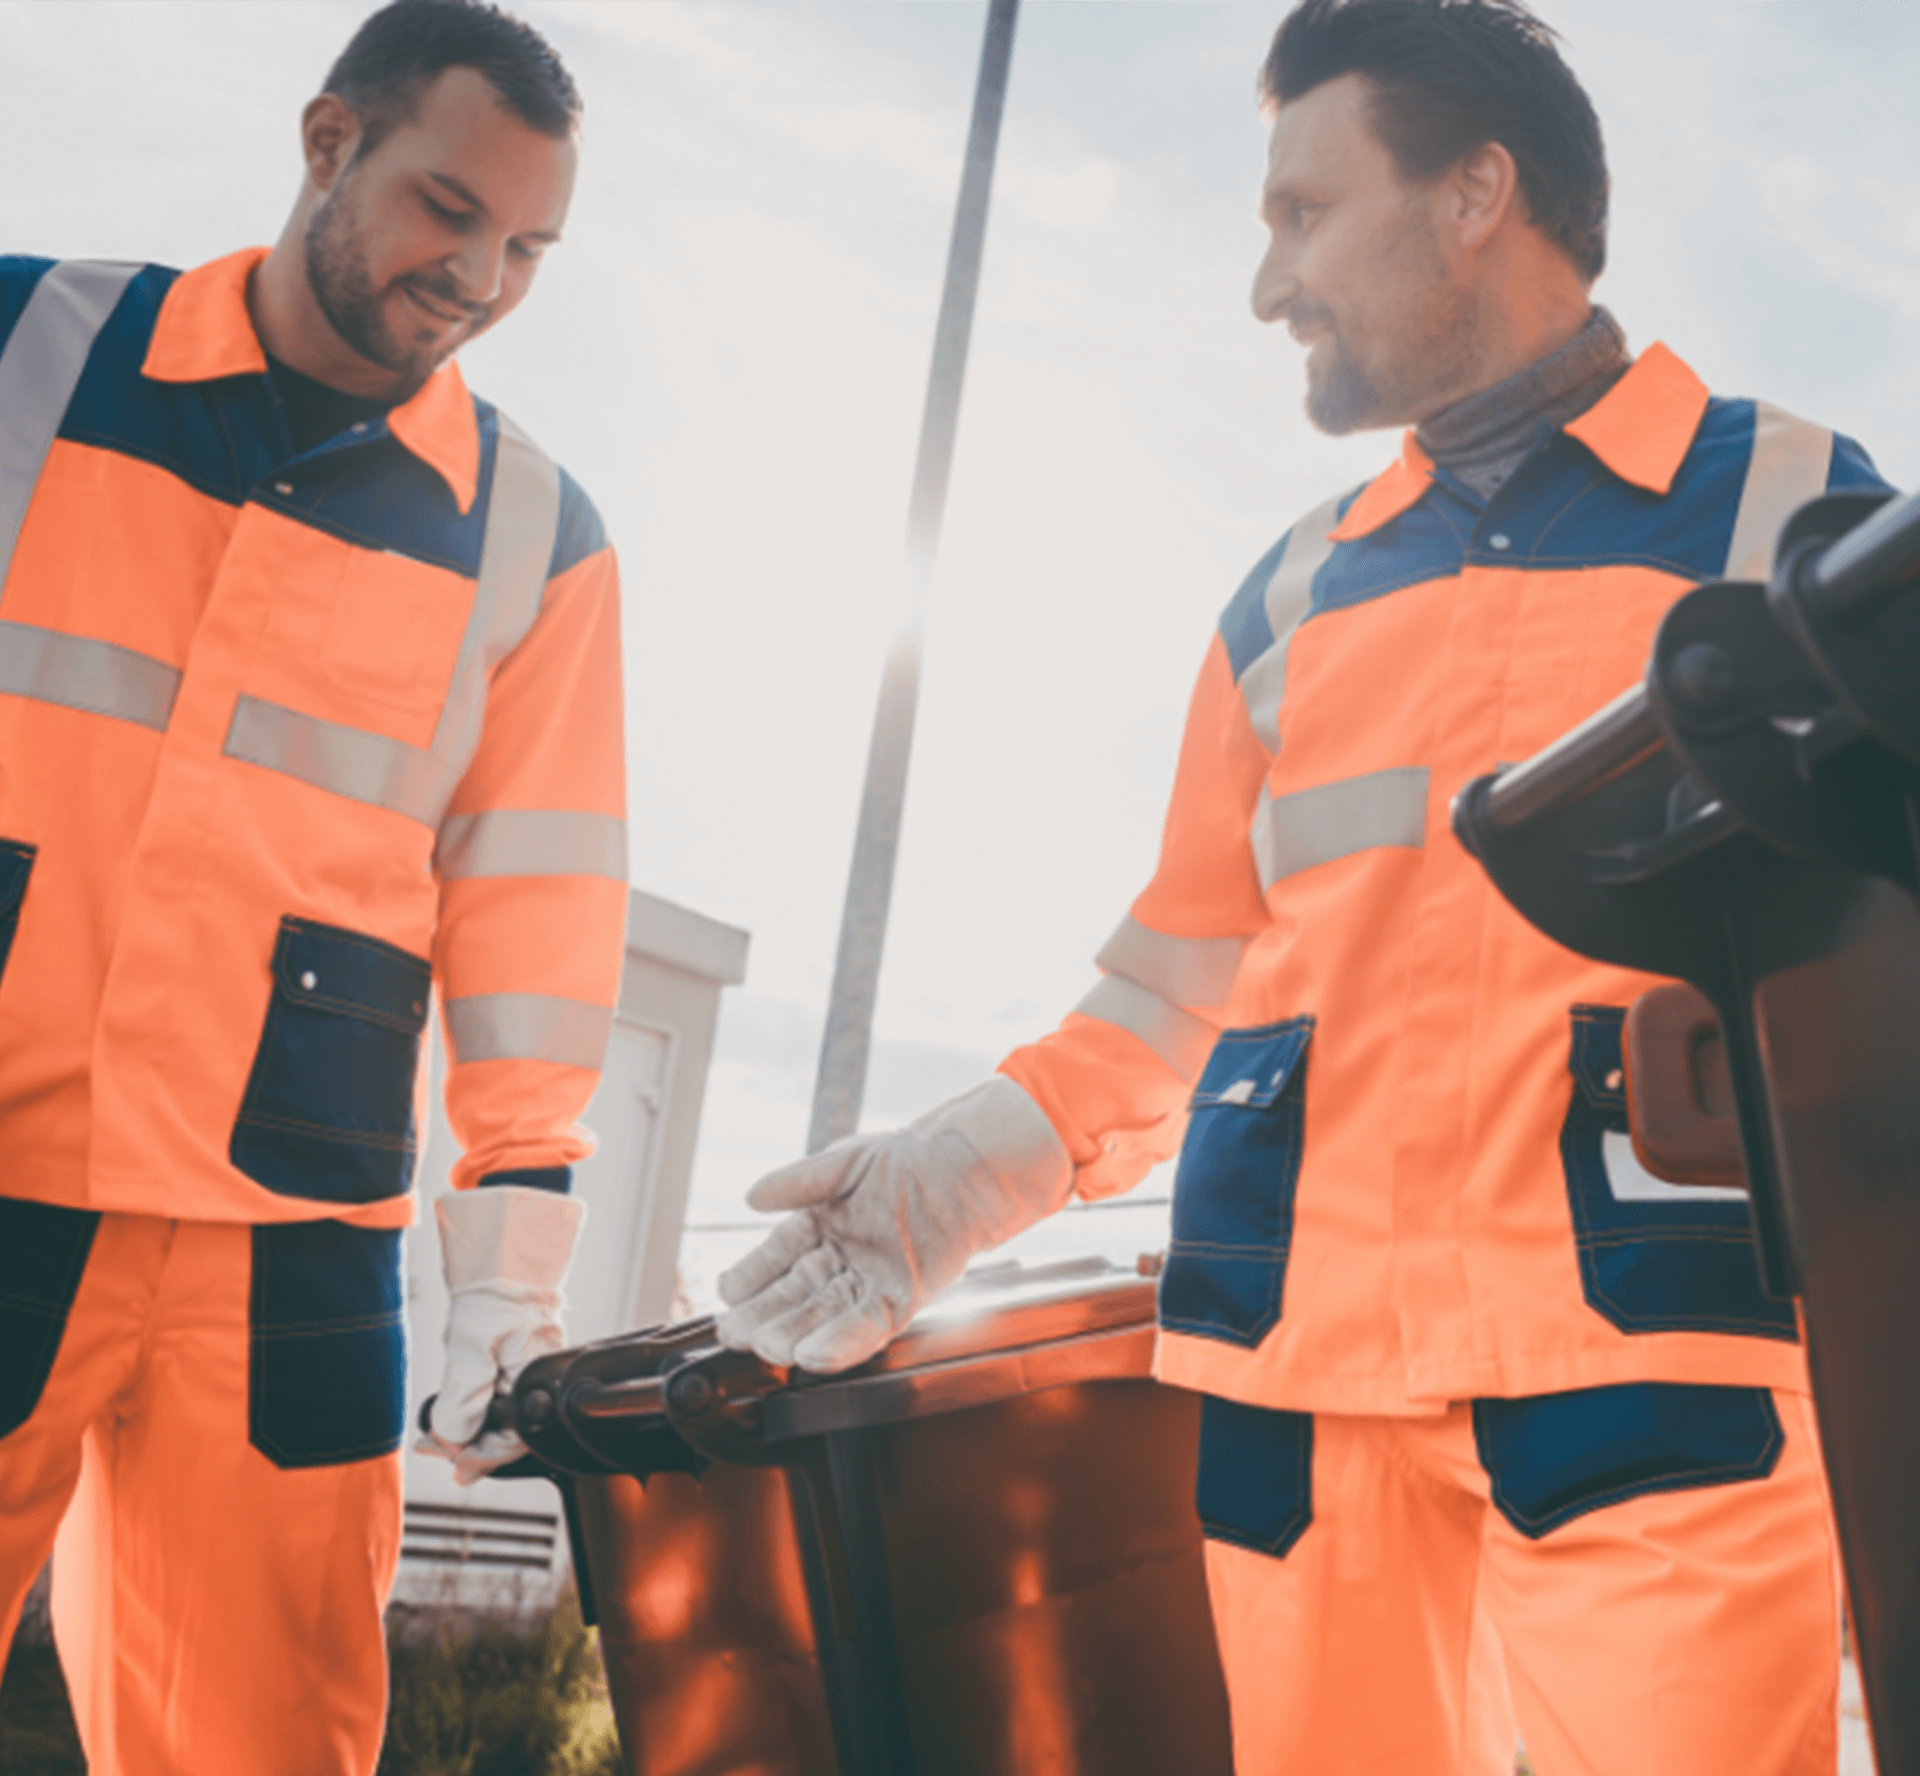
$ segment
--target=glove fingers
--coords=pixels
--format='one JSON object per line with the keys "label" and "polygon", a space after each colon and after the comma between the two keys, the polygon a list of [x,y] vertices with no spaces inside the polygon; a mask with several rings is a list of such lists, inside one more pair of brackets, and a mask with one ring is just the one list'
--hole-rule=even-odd
{"label": "glove fingers", "polygon": [[837,1200],[855,1186],[868,1150],[869,1141],[856,1137],[769,1173],[756,1182],[747,1193],[748,1205],[763,1211],[793,1210],[821,1205]]}
{"label": "glove fingers", "polygon": [[772,1283],[732,1309],[718,1323],[715,1334],[732,1349],[752,1349],[766,1355],[759,1341],[762,1330],[832,1286],[844,1266],[838,1254],[828,1246],[817,1246],[804,1253],[798,1261]]}
{"label": "glove fingers", "polygon": [[[844,1268],[777,1313],[764,1317],[752,1331],[751,1348],[767,1362],[792,1367],[798,1343],[824,1324],[838,1320],[868,1303],[871,1299],[857,1272]],[[885,1320],[884,1305],[874,1302],[865,1310]]]}
{"label": "glove fingers", "polygon": [[812,1214],[801,1212],[782,1220],[761,1244],[721,1274],[716,1285],[722,1300],[730,1306],[740,1305],[775,1282],[808,1253],[819,1248],[821,1242],[818,1221]]}
{"label": "glove fingers", "polygon": [[874,1355],[888,1343],[892,1332],[887,1318],[873,1306],[863,1304],[828,1320],[796,1343],[790,1364],[816,1374],[830,1374],[849,1368]]}
{"label": "glove fingers", "polygon": [[450,1351],[440,1388],[432,1407],[430,1421],[432,1433],[449,1446],[460,1447],[478,1435],[496,1388],[496,1367],[486,1356]]}
{"label": "glove fingers", "polygon": [[469,1487],[498,1468],[517,1460],[528,1453],[528,1447],[515,1430],[490,1431],[474,1442],[459,1450],[454,1457],[454,1476],[459,1486]]}

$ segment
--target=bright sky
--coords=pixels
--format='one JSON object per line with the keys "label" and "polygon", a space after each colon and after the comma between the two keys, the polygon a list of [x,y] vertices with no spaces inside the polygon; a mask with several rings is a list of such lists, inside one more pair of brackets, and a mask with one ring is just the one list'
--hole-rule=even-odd
{"label": "bright sky", "polygon": [[[588,100],[585,164],[570,229],[525,309],[466,356],[468,378],[558,455],[597,498],[625,564],[635,884],[752,932],[748,984],[729,991],[696,1170],[695,1219],[734,1220],[746,1185],[802,1143],[879,664],[892,625],[907,489],[985,7],[980,0],[783,4],[530,0],[520,7],[565,54]],[[1325,441],[1302,417],[1300,351],[1248,314],[1264,138],[1252,86],[1283,0],[1029,0],[1021,18],[927,665],[867,1111],[876,1126],[909,1116],[982,1075],[1007,1047],[1048,1027],[1091,983],[1091,957],[1150,870],[1183,704],[1215,617],[1252,562],[1302,510],[1387,460],[1390,437]],[[1920,8],[1880,0],[1711,4],[1669,0],[1551,0],[1543,7],[1602,115],[1614,174],[1613,266],[1597,289],[1637,346],[1665,338],[1722,393],[1760,395],[1861,438],[1898,485],[1920,481],[1920,134],[1912,119]],[[195,261],[276,234],[296,188],[296,114],[365,10],[356,0],[0,0],[0,250]],[[1115,1253],[1156,1244],[1149,1206],[1097,1224]]]}

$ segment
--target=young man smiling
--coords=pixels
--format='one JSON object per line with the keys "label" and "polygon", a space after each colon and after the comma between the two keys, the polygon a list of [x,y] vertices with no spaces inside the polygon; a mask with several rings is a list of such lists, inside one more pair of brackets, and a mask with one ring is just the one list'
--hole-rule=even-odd
{"label": "young man smiling", "polygon": [[0,1216],[0,1644],[56,1537],[54,1624],[92,1770],[131,1776],[369,1776],[386,1712],[382,1612],[398,1554],[405,1364],[400,1232],[411,1217],[426,1016],[437,999],[447,1040],[449,1117],[464,1149],[438,1211],[452,1304],[431,1444],[469,1478],[514,1455],[515,1439],[482,1429],[487,1402],[532,1354],[560,1343],[558,1291],[581,1217],[567,1190],[619,985],[625,870],[617,571],[590,502],[503,414],[465,391],[453,354],[517,307],[565,223],[577,162],[578,93],[552,49],[508,14],[467,0],[401,0],[366,20],[299,121],[306,177],[281,240],[182,274],[158,266],[0,258]]}
{"label": "young man smiling", "polygon": [[1717,399],[1662,345],[1634,357],[1588,290],[1604,265],[1607,180],[1597,119],[1546,30],[1517,0],[1305,0],[1280,27],[1262,77],[1274,124],[1261,208],[1271,235],[1252,302],[1308,347],[1308,414],[1325,431],[1410,427],[1385,473],[1301,518],[1259,563],[1223,613],[1191,703],[1157,874],[1097,959],[1104,978],[1056,1032],[1011,1055],[995,1078],[896,1134],[854,1139],[759,1183],[753,1202],[794,1212],[723,1281],[722,1338],[776,1361],[832,1370],[870,1355],[976,1253],[1062,1203],[1126,1189],[1184,1136],[1160,1301],[1159,1375],[1204,1394],[1197,1494],[1241,1776],[1318,1770],[1404,1776],[1505,1776],[1518,1726],[1545,1776],[1830,1776],[1837,1758],[1837,1573],[1792,1306],[1761,1295],[1738,1193],[1667,1186],[1637,1169],[1625,1134],[1622,1011],[1649,981],[1557,950],[1507,909],[1448,830],[1452,794],[1498,760],[1526,757],[1638,678],[1660,615],[1695,580],[1760,573],[1784,518],[1826,488],[1882,486],[1857,446],[1758,401]]}

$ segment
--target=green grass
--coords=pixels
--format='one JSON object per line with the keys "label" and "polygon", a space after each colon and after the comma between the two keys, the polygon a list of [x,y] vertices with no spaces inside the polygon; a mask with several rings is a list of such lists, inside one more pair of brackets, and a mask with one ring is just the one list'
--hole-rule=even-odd
{"label": "green grass", "polygon": [[622,1768],[595,1635],[581,1625],[577,1602],[570,1591],[553,1614],[526,1630],[486,1621],[456,1634],[443,1626],[425,1636],[389,1635],[393,1699],[377,1776],[619,1776]]}
{"label": "green grass", "polygon": [[[377,1776],[620,1776],[622,1767],[594,1632],[582,1626],[571,1592],[550,1616],[514,1626],[484,1621],[427,1630],[390,1622],[392,1696],[386,1741]],[[85,1769],[55,1654],[50,1643],[17,1639],[0,1685],[0,1769],[8,1776],[84,1776]]]}

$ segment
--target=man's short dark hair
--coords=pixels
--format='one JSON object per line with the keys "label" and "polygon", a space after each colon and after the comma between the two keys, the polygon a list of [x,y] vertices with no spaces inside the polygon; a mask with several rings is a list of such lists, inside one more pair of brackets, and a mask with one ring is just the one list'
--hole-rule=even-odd
{"label": "man's short dark hair", "polygon": [[412,114],[421,88],[450,68],[467,67],[481,73],[508,109],[534,130],[557,138],[571,131],[583,108],[579,92],[559,56],[534,28],[482,0],[395,0],[365,20],[328,73],[322,89],[346,102],[361,119],[363,135],[357,153],[364,154]]}
{"label": "man's short dark hair", "polygon": [[1370,123],[1408,183],[1426,183],[1490,140],[1510,151],[1534,221],[1591,282],[1605,266],[1609,183],[1599,122],[1587,96],[1555,47],[1555,34],[1519,0],[1303,0],[1280,25],[1261,73],[1262,97],[1272,106],[1287,104],[1340,75],[1358,74],[1371,88]]}

